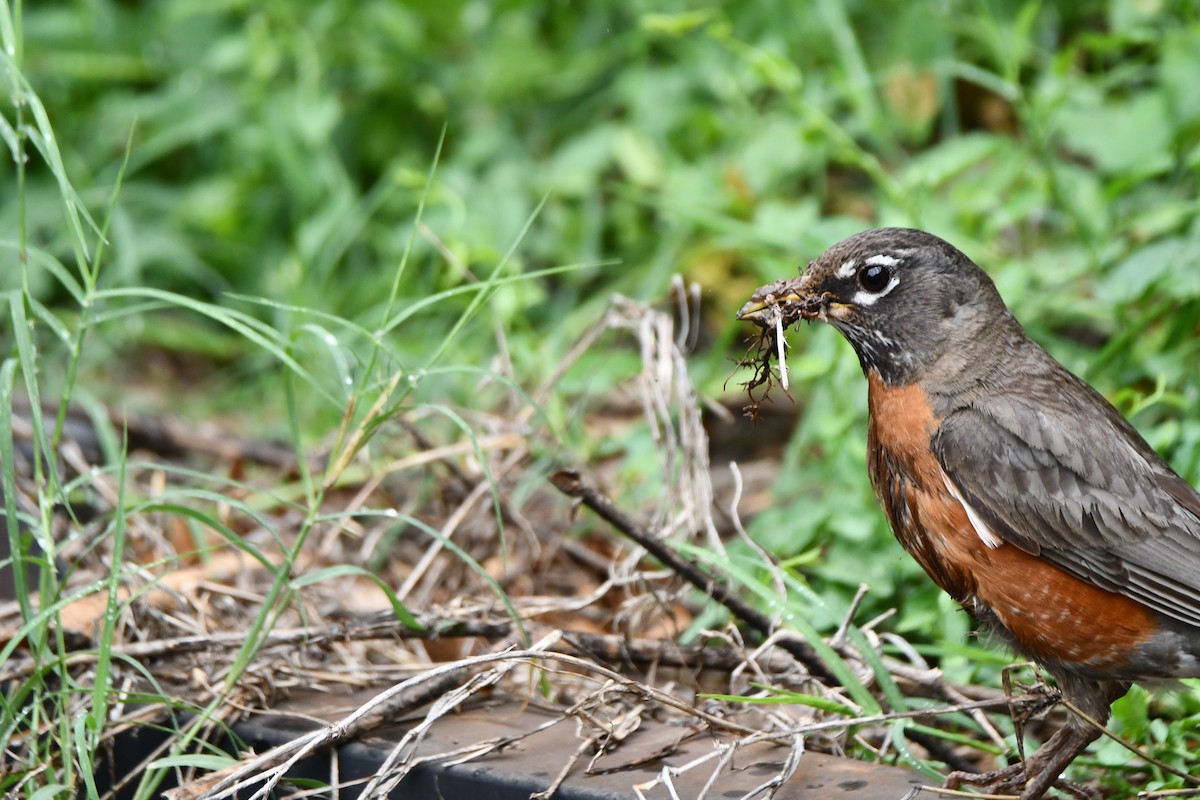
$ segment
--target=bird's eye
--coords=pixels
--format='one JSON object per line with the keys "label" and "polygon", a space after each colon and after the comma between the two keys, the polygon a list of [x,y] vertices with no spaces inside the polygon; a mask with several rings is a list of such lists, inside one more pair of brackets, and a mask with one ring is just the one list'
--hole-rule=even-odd
{"label": "bird's eye", "polygon": [[859,285],[864,291],[874,294],[884,291],[889,286],[892,276],[892,271],[888,266],[880,265],[868,265],[857,273]]}

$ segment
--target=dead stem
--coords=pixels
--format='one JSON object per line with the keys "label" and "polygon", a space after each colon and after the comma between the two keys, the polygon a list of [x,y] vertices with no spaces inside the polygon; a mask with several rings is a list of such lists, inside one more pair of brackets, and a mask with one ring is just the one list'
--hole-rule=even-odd
{"label": "dead stem", "polygon": [[[550,476],[551,483],[563,493],[580,501],[619,531],[647,550],[652,555],[686,580],[724,606],[736,617],[764,634],[770,634],[774,626],[768,618],[746,603],[691,562],[676,554],[592,486],[578,471],[561,470]],[[838,679],[811,646],[798,640],[784,640],[779,644],[805,666],[813,676],[830,683],[837,684]]]}

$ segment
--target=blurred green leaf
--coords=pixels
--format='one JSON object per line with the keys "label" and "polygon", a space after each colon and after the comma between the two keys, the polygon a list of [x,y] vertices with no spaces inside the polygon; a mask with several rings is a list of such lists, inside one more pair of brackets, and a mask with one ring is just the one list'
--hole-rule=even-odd
{"label": "blurred green leaf", "polygon": [[1173,165],[1173,157],[1171,152],[1172,130],[1166,98],[1161,94],[1139,94],[1127,99],[1103,99],[1093,92],[1079,91],[1073,98],[1074,102],[1061,115],[1060,125],[1065,146],[1082,156],[1092,160],[1102,172],[1110,174],[1131,173],[1144,177],[1162,173]]}
{"label": "blurred green leaf", "polygon": [[1102,296],[1111,302],[1120,303],[1138,299],[1152,287],[1159,289],[1167,296],[1180,299],[1200,298],[1200,237],[1187,237],[1169,237],[1141,247],[1126,258],[1109,274],[1101,285]]}

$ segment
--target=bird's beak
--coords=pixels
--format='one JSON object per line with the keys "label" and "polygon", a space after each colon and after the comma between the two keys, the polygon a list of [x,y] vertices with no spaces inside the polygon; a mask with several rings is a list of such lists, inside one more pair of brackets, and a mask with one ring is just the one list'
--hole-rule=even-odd
{"label": "bird's beak", "polygon": [[773,326],[778,316],[786,326],[802,319],[813,319],[821,317],[830,308],[830,296],[826,293],[813,293],[807,275],[779,281],[758,288],[737,314],[737,320],[750,321],[762,327]]}
{"label": "bird's beak", "polygon": [[737,319],[743,321],[760,321],[774,308],[782,304],[795,303],[801,301],[801,296],[792,290],[778,295],[770,293],[760,296],[761,289],[756,291],[750,300],[746,302],[736,315]]}

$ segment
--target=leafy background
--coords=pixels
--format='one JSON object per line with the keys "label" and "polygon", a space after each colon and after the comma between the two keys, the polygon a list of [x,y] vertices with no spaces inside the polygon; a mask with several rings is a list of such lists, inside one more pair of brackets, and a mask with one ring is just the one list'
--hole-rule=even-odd
{"label": "leafy background", "polygon": [[[790,273],[841,237],[877,224],[922,226],[953,242],[986,268],[1031,335],[1110,398],[1190,482],[1200,481],[1200,65],[1200,10],[1188,0],[1080,2],[816,0],[812,3],[556,2],[457,0],[88,2],[5,4],[4,142],[27,162],[5,160],[0,220],[5,262],[0,287],[29,310],[27,323],[5,308],[4,345],[26,370],[19,331],[29,330],[42,395],[205,419],[304,445],[326,438],[344,414],[353,386],[377,385],[390,370],[413,374],[413,398],[473,409],[497,400],[477,385],[503,340],[516,384],[538,386],[617,292],[651,302],[668,296],[675,273],[702,287],[701,341],[691,356],[692,377],[706,395],[740,406],[733,365],[747,331],[731,317],[755,286]],[[958,679],[994,682],[997,662],[967,640],[968,623],[895,545],[871,497],[863,466],[865,395],[851,351],[831,330],[807,329],[791,338],[795,429],[785,440],[770,503],[748,523],[754,537],[794,568],[831,608],[845,610],[860,583],[871,585],[863,615],[899,608],[894,624]],[[622,495],[646,505],[654,494],[653,444],[644,430],[606,438],[585,423],[636,365],[628,352],[594,352],[539,409],[557,444],[543,454],[549,460],[621,459]],[[1117,722],[1171,747],[1200,709],[1187,695],[1153,701],[1171,722],[1152,730],[1146,695],[1134,694]],[[284,392],[283,352],[293,356],[316,392]],[[486,296],[466,290],[491,275],[531,277],[495,286]],[[269,347],[230,320],[257,322],[276,335]],[[25,99],[31,90],[45,110],[45,125]],[[88,219],[107,227],[104,247]]]}

